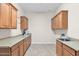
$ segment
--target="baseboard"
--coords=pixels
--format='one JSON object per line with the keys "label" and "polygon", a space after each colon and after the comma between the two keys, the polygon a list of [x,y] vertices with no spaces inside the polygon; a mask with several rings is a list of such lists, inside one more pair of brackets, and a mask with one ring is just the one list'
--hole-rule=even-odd
{"label": "baseboard", "polygon": [[30,44],[56,44],[56,42],[33,42]]}

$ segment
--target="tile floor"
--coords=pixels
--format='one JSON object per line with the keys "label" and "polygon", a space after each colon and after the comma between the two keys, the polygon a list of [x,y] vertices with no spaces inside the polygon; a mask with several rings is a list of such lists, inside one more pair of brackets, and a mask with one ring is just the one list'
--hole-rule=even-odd
{"label": "tile floor", "polygon": [[32,44],[28,50],[27,51],[25,55],[26,56],[56,56],[56,48],[54,44]]}

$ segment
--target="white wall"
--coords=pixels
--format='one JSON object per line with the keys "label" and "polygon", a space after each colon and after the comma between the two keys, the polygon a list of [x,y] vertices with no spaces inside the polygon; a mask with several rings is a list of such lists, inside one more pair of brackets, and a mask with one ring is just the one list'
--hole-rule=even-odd
{"label": "white wall", "polygon": [[11,35],[11,31],[8,29],[0,29],[0,39],[8,37],[12,36]]}
{"label": "white wall", "polygon": [[53,15],[52,11],[51,13],[30,13],[26,14],[26,18],[27,16],[29,20],[29,30],[32,34],[32,43],[34,44],[38,43],[36,44],[44,44],[53,43],[51,44],[55,43],[55,39],[56,41],[55,36],[52,30],[51,29],[51,18]]}
{"label": "white wall", "polygon": [[62,4],[62,5],[58,10],[57,12],[61,10],[68,10],[68,32],[67,33],[69,37],[70,35],[70,37],[79,39],[79,4],[75,3],[70,3],[68,4],[67,2],[66,4]]}

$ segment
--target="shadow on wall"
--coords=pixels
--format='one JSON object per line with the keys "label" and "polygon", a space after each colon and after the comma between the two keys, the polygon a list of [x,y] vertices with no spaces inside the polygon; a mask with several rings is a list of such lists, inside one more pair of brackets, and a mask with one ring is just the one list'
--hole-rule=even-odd
{"label": "shadow on wall", "polygon": [[12,36],[11,35],[11,30],[7,29],[0,29],[0,39],[8,37]]}
{"label": "shadow on wall", "polygon": [[53,30],[53,31],[56,36],[56,38],[60,37],[62,33],[63,34],[67,34],[67,31],[69,30],[65,29],[61,29],[63,30]]}

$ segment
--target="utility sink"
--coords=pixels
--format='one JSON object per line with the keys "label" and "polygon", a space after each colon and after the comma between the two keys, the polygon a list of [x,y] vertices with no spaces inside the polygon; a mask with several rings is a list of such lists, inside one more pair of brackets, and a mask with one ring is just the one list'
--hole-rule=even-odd
{"label": "utility sink", "polygon": [[69,39],[64,39],[60,38],[60,40],[65,41],[72,41]]}

